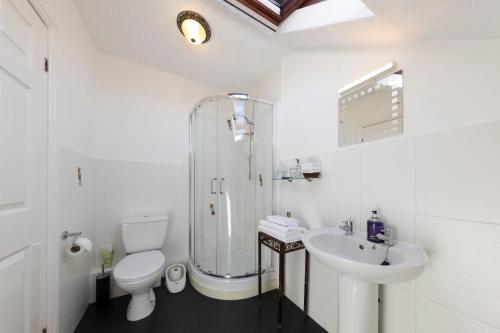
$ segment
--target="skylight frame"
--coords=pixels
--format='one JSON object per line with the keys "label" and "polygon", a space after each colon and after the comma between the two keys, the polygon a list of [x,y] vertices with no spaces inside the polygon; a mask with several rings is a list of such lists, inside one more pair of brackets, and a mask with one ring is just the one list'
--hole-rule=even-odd
{"label": "skylight frame", "polygon": [[281,15],[281,6],[274,1],[272,0],[256,0],[278,15]]}
{"label": "skylight frame", "polygon": [[[249,11],[256,15],[261,17],[273,25],[277,27],[289,16],[296,10],[304,6],[311,5],[325,0],[283,0],[282,4],[279,0],[223,0],[227,3],[231,4],[237,8],[241,6],[246,7],[245,11]],[[238,6],[234,3],[240,4]]]}

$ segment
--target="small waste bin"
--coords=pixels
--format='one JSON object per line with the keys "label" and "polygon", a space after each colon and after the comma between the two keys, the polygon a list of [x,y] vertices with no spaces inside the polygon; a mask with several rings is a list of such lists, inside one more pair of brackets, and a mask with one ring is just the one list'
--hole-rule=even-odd
{"label": "small waste bin", "polygon": [[186,280],[186,269],[185,265],[181,264],[172,264],[166,268],[166,286],[167,290],[171,293],[176,293],[181,292],[185,288]]}
{"label": "small waste bin", "polygon": [[104,266],[103,264],[101,273],[96,276],[96,305],[99,309],[107,306],[109,302],[110,294],[110,273],[104,271]]}

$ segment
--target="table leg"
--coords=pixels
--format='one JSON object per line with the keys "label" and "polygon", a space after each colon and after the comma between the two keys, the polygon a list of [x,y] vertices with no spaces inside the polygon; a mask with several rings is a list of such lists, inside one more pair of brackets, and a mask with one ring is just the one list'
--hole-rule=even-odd
{"label": "table leg", "polygon": [[310,260],[309,253],[306,249],[305,254],[305,266],[304,287],[304,308],[303,306],[304,312],[304,318],[305,320],[308,316],[308,307],[309,287],[309,278]]}
{"label": "table leg", "polygon": [[258,300],[259,310],[262,306],[262,290],[261,285],[262,275],[261,258],[262,252],[261,247],[261,243],[260,234],[258,237],[258,268],[257,266],[258,272]]}
{"label": "table leg", "polygon": [[285,255],[284,251],[280,251],[279,258],[279,285],[278,292],[279,296],[278,307],[278,315],[277,332],[281,332],[282,331],[283,323],[283,305],[284,301],[285,283]]}

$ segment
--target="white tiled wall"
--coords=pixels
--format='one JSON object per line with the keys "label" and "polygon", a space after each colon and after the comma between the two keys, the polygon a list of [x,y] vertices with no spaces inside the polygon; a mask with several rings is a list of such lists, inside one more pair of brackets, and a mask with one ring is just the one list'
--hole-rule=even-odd
{"label": "white tiled wall", "polygon": [[[290,211],[314,228],[337,224],[344,219],[353,218],[357,229],[363,229],[372,208],[379,208],[382,217],[396,228],[396,239],[422,243],[428,249],[431,261],[421,278],[415,282],[381,288],[381,333],[500,332],[500,325],[494,314],[500,313],[498,268],[500,244],[496,237],[500,229],[500,155],[498,147],[500,132],[497,89],[499,73],[498,58],[493,57],[500,49],[500,39],[470,41],[439,41],[367,48],[348,48],[332,50],[307,50],[292,52],[283,59],[279,67],[254,85],[253,90],[261,96],[273,99],[280,107],[278,126],[278,158],[287,160],[314,154],[322,160],[324,174],[320,181],[308,182],[280,183],[277,187],[279,213]],[[339,88],[389,61],[395,61],[404,71],[405,129],[402,137],[338,149],[337,92]],[[324,289],[336,285],[337,274],[313,260],[311,279],[320,282],[311,283],[311,316],[331,332],[336,330],[336,292]],[[302,305],[302,256],[287,257],[287,295],[298,304]]]}
{"label": "white tiled wall", "polygon": [[[189,112],[201,98],[217,93],[219,89],[103,53],[97,51],[96,64],[97,73],[96,84],[96,108],[95,141],[96,175],[96,213],[95,217],[96,239],[96,268],[101,264],[100,249],[103,243],[111,242],[115,250],[114,265],[125,255],[120,234],[120,223],[123,217],[140,215],[169,214],[169,224],[164,248],[167,264],[174,262],[185,262],[188,258],[188,193]],[[91,301],[94,300],[95,275],[90,275],[90,289]],[[112,297],[123,293],[116,286],[112,278]]]}
{"label": "white tiled wall", "polygon": [[417,298],[416,303],[416,332],[442,332],[465,333],[498,333],[498,329],[484,323],[471,318],[463,314],[425,299],[426,298]]}
{"label": "white tiled wall", "polygon": [[333,50],[307,50],[292,52],[283,59],[281,65],[281,82],[275,83],[270,79],[260,85],[276,85],[273,89],[268,87],[255,90],[280,97],[282,114],[280,125],[282,140],[280,147],[281,158],[289,159],[310,154],[319,154],[336,149],[338,145],[337,117],[338,89],[389,62],[394,61],[404,72],[404,135],[421,135],[457,127],[489,121],[498,120],[500,116],[498,111],[499,95],[497,91],[500,68],[497,57],[492,56],[500,51],[500,39],[468,41],[440,41],[405,44],[392,46],[382,45],[370,48],[345,48]]}
{"label": "white tiled wall", "polygon": [[[94,204],[95,180],[94,159],[86,155],[64,147],[60,146],[58,153],[58,174],[59,178],[58,195],[58,210],[59,232],[61,233],[66,230],[72,232],[82,231],[83,236],[95,241],[95,230],[94,226],[95,214]],[[59,272],[59,332],[64,333],[72,332],[83,315],[89,302],[89,292],[88,273],[94,262],[94,254],[85,254],[76,261],[70,260],[66,257],[64,250],[71,243],[71,239],[60,241],[59,262],[60,267]],[[79,185],[77,174],[77,167],[81,167],[82,185]]]}
{"label": "white tiled wall", "polygon": [[163,250],[167,264],[178,262],[184,262],[188,257],[188,183],[187,166],[183,164],[173,164],[96,159],[96,218],[95,222],[96,232],[96,263],[99,267],[102,262],[99,250],[104,243],[112,242],[115,254],[114,264],[124,257],[125,253],[121,238],[120,227],[121,221],[124,217],[146,215],[169,215],[169,222],[167,232],[167,236]]}
{"label": "white tiled wall", "polygon": [[500,169],[500,158],[498,147],[500,136],[497,122],[492,122],[478,127],[474,126],[465,128],[460,131],[450,131],[424,137],[417,141],[416,149],[417,153],[417,199],[416,204],[418,212],[425,215],[446,217],[500,224],[500,207],[499,203],[500,187],[500,179],[497,175]]}
{"label": "white tiled wall", "polygon": [[[414,282],[381,287],[380,331],[384,333],[500,332],[500,224],[500,148],[500,120],[416,137],[402,137],[338,149],[319,156],[323,162],[324,178],[310,183],[279,183],[279,212],[290,211],[314,228],[337,224],[348,217],[354,219],[357,230],[363,230],[371,209],[378,208],[386,223],[395,227],[397,239],[414,242],[425,247],[431,260],[421,277]],[[311,269],[311,315],[330,332],[336,332],[336,273],[313,259]],[[298,304],[302,305],[302,258],[297,256],[287,260],[287,295]]]}

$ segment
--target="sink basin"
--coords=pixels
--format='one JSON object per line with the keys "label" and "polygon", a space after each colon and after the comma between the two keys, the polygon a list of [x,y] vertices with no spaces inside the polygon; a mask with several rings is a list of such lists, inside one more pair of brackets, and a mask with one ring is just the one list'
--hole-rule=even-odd
{"label": "sink basin", "polygon": [[308,252],[318,260],[338,272],[338,312],[337,333],[378,333],[379,284],[389,284],[409,281],[419,277],[429,259],[423,248],[414,244],[402,242],[396,242],[390,247],[382,243],[373,243],[366,240],[366,233],[356,233],[348,235],[337,227],[309,230],[303,235],[302,240]]}
{"label": "sink basin", "polygon": [[[307,250],[320,261],[338,272],[359,279],[379,284],[386,284],[410,281],[418,277],[423,270],[428,259],[426,252],[422,247],[414,244],[402,242],[396,242],[392,247],[367,241],[365,233],[355,233],[351,235],[345,235],[345,232],[336,227],[309,230],[303,237],[303,242]],[[390,265],[381,265],[385,260]]]}

